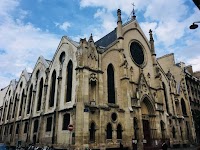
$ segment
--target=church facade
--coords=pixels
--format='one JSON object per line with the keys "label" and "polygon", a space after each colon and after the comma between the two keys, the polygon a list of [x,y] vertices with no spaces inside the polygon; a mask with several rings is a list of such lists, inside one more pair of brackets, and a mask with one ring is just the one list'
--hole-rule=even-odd
{"label": "church facade", "polygon": [[82,39],[78,42],[73,41],[65,36],[61,40],[59,45],[52,60],[47,60],[40,56],[37,61],[32,73],[23,70],[19,80],[11,82],[6,92],[0,118],[0,140],[13,146],[17,143],[24,145],[31,143],[41,146],[49,145],[59,149],[73,148],[78,149],[86,148],[97,149],[119,148],[121,143],[124,147],[131,148],[136,147],[139,149],[157,149],[164,141],[170,143],[171,147],[184,146],[194,143],[196,137],[195,135],[194,128],[187,90],[185,78],[183,70],[174,64],[173,54],[164,56],[158,59],[156,57],[153,35],[151,29],[149,32],[149,39],[145,36],[134,15],[129,22],[122,24],[121,15],[121,11],[117,10],[117,27],[111,32],[95,42],[91,34],[89,40]]}

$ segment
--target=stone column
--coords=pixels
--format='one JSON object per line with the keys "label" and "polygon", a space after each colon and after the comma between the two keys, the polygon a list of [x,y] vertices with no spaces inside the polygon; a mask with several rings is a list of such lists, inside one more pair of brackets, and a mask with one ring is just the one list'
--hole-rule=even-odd
{"label": "stone column", "polygon": [[32,122],[33,110],[35,102],[35,98],[36,92],[34,89],[32,92],[33,96],[32,94],[32,100],[31,101],[32,103],[30,107],[31,108],[30,111],[29,123],[28,134],[27,132],[28,135],[28,139],[27,140],[30,144],[31,142],[32,131],[31,133],[32,129]]}
{"label": "stone column", "polygon": [[76,111],[75,118],[76,122],[75,127],[75,147],[80,148],[82,148],[83,140],[83,113],[84,111],[83,96],[82,90],[83,86],[83,69],[79,69],[79,68],[76,70],[77,74],[78,78],[77,76],[78,83],[77,88],[77,94]]}
{"label": "stone column", "polygon": [[40,116],[39,129],[38,137],[41,144],[43,143],[42,139],[43,139],[44,128],[43,127],[44,121],[44,117],[46,102],[47,95],[48,83],[48,72],[49,74],[48,68],[46,72],[46,77],[44,85],[43,92],[42,103],[40,104],[42,104]]}
{"label": "stone column", "polygon": [[54,112],[53,123],[53,131],[52,140],[52,144],[57,144],[58,128],[58,124],[59,116],[58,114],[60,102],[60,96],[61,92],[59,91],[61,91],[62,71],[62,67],[61,65],[59,72],[59,74],[57,78],[58,82],[57,87],[57,93],[56,104]]}
{"label": "stone column", "polygon": [[138,150],[142,150],[143,148],[143,141],[144,137],[143,128],[142,117],[141,108],[140,108],[138,109],[137,110],[137,115],[136,115],[138,119],[138,128],[139,126],[138,133],[139,136],[138,137],[137,147],[138,145]]}

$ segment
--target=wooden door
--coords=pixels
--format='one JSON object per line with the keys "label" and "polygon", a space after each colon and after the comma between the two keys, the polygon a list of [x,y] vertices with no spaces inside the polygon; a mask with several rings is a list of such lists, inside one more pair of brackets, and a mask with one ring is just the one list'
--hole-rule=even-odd
{"label": "wooden door", "polygon": [[151,141],[150,128],[149,121],[147,120],[143,120],[143,128],[144,140],[146,140],[146,143],[144,143],[144,148],[147,147],[149,147],[151,145]]}

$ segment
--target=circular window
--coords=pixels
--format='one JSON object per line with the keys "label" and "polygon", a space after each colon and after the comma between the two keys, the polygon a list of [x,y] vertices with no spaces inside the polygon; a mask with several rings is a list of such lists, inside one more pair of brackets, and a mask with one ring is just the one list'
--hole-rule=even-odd
{"label": "circular window", "polygon": [[117,114],[116,113],[112,113],[111,117],[112,119],[112,121],[116,121],[117,119]]}
{"label": "circular window", "polygon": [[142,48],[140,44],[136,42],[132,42],[130,48],[130,52],[132,57],[134,61],[137,65],[142,65],[144,62],[144,54]]}

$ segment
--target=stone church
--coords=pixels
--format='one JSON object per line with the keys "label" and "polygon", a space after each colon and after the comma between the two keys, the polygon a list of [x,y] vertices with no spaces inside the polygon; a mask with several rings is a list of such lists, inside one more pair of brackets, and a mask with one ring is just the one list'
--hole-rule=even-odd
{"label": "stone church", "polygon": [[40,146],[48,145],[58,149],[68,149],[66,148],[81,149],[89,148],[94,149],[119,149],[121,143],[124,148],[135,149],[158,149],[165,140],[172,147],[186,146],[194,142],[195,138],[194,128],[187,90],[184,74],[182,69],[176,65],[172,54],[157,58],[154,43],[153,34],[151,30],[149,32],[149,38],[146,37],[137,21],[134,12],[131,20],[123,24],[121,17],[121,10],[117,10],[117,27],[111,32],[94,43],[92,34],[88,40],[82,38],[78,43],[65,36],[61,40],[55,53],[52,60],[47,60],[40,55],[31,74],[24,69],[18,81],[12,80],[7,88],[0,117],[0,140],[12,146],[19,144],[25,146],[30,143]]}

